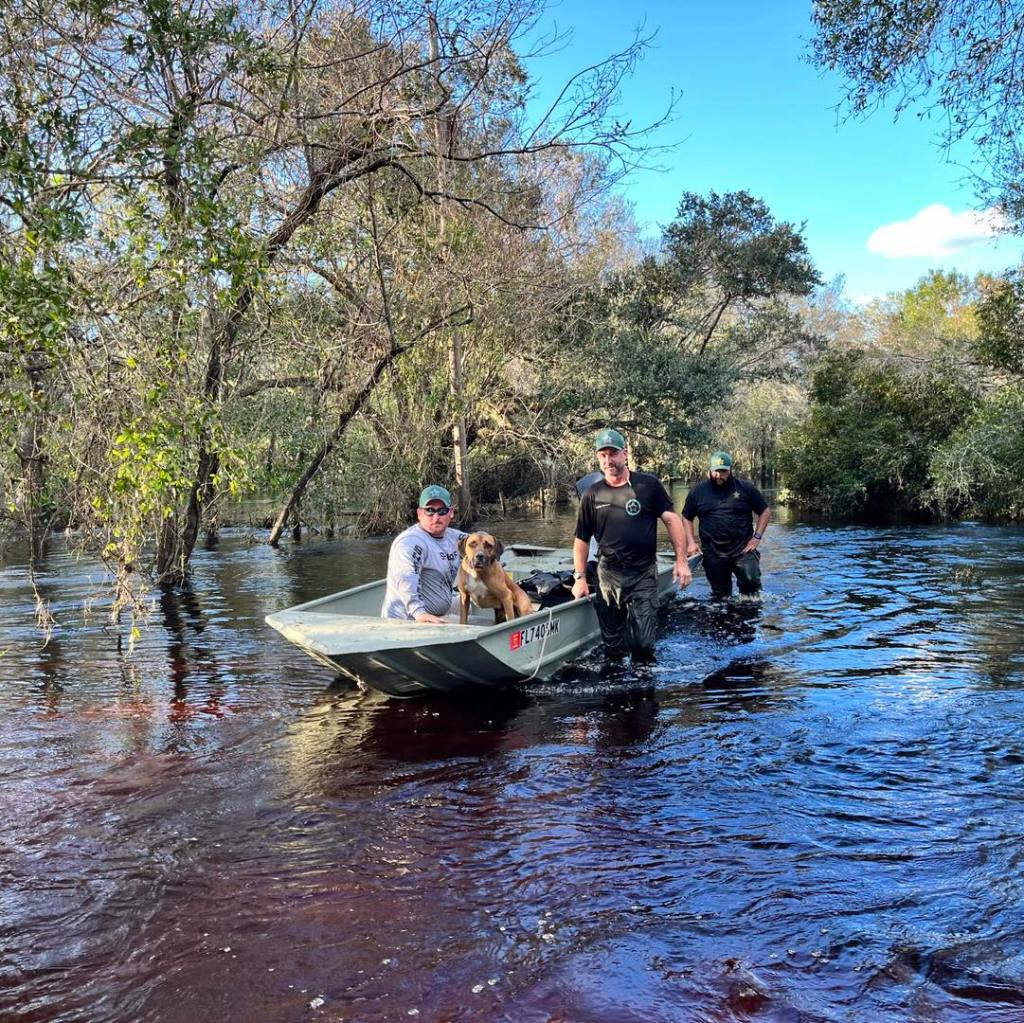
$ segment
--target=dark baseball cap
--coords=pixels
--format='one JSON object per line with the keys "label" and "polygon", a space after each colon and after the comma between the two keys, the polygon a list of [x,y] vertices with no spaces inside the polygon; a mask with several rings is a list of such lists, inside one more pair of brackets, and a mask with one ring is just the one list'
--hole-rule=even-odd
{"label": "dark baseball cap", "polygon": [[627,448],[627,443],[623,435],[616,430],[608,428],[598,433],[595,440],[595,450],[598,451],[605,448],[612,448],[618,450],[623,450]]}

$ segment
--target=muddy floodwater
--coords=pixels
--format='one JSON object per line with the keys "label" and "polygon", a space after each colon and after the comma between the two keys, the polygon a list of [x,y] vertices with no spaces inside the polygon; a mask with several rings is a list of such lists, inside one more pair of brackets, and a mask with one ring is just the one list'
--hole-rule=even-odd
{"label": "muddy floodwater", "polygon": [[[296,1023],[300,1021],[540,1023],[1024,1021],[1024,530],[974,525],[874,529],[773,523],[764,546],[764,601],[712,606],[703,577],[663,609],[656,666],[609,671],[595,654],[549,681],[480,702],[392,701],[342,685],[263,624],[264,614],[383,574],[387,541],[313,540],[275,553],[239,529],[196,557],[194,592],[155,601],[151,622],[132,654],[119,650],[99,598],[84,617],[79,604],[97,590],[98,566],[69,556],[56,538],[38,584],[58,623],[51,643],[41,650],[26,569],[15,547],[0,566],[0,1017],[4,1023]],[[566,543],[572,519],[493,523],[502,538]]]}

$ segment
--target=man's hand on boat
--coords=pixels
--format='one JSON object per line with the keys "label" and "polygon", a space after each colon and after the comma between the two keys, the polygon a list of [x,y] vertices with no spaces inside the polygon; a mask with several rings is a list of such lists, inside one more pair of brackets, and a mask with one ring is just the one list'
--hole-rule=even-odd
{"label": "man's hand on boat", "polygon": [[443,625],[450,624],[447,620],[441,617],[425,612],[414,615],[415,622]]}
{"label": "man's hand on boat", "polygon": [[678,582],[681,588],[686,588],[692,581],[692,573],[685,553],[678,553],[675,560],[673,571],[673,582]]}

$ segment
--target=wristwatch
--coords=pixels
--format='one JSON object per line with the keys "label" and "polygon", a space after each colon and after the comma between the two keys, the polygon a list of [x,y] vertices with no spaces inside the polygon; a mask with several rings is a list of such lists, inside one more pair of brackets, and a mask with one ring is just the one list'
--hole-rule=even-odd
{"label": "wristwatch", "polygon": [[587,572],[583,571],[573,571],[573,577],[578,580],[585,578]]}
{"label": "wristwatch", "polygon": [[763,533],[756,531],[753,534],[753,538],[759,541],[763,538]]}

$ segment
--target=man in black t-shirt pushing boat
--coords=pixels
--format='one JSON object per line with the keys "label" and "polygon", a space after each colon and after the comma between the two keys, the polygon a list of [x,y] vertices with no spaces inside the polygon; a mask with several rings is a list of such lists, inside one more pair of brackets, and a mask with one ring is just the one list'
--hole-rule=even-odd
{"label": "man in black t-shirt pushing boat", "polygon": [[625,438],[615,429],[604,429],[597,435],[595,446],[602,477],[582,494],[574,542],[574,597],[586,596],[591,591],[586,578],[586,566],[591,537],[596,538],[598,547],[597,587],[594,601],[606,653],[617,660],[630,651],[635,660],[648,660],[653,656],[657,603],[657,521],[664,522],[676,556],[672,579],[685,587],[693,579],[685,552],[686,534],[661,481],[651,474],[631,471],[628,465],[628,450]]}

